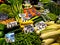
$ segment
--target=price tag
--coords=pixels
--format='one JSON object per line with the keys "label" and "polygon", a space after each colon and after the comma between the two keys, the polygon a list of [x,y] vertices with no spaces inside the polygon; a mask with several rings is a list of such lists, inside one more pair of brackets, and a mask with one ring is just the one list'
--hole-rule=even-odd
{"label": "price tag", "polygon": [[25,14],[19,14],[19,17],[25,17],[27,15]]}
{"label": "price tag", "polygon": [[49,9],[45,9],[44,12],[45,13],[49,13],[50,12]]}
{"label": "price tag", "polygon": [[17,21],[13,21],[15,22],[11,22],[7,24],[7,28],[11,28],[15,26],[17,26]]}
{"label": "price tag", "polygon": [[58,17],[59,21],[60,19],[60,14]]}
{"label": "price tag", "polygon": [[46,28],[44,27],[48,26],[42,21],[37,23],[36,22],[35,27],[37,27],[38,30],[42,30]]}
{"label": "price tag", "polygon": [[7,33],[6,35],[5,33],[5,38],[7,43],[11,43],[16,41],[15,40],[14,33]]}
{"label": "price tag", "polygon": [[34,30],[34,29],[33,25],[26,25],[24,28],[24,33],[33,32]]}
{"label": "price tag", "polygon": [[10,23],[8,23],[7,26],[7,28],[11,28],[12,27]]}
{"label": "price tag", "polygon": [[44,5],[40,2],[38,2],[38,6],[42,6]]}
{"label": "price tag", "polygon": [[20,16],[23,22],[24,22],[29,19],[31,18],[27,17],[29,18],[26,18],[26,14],[22,13],[24,14],[19,14],[19,18]]}

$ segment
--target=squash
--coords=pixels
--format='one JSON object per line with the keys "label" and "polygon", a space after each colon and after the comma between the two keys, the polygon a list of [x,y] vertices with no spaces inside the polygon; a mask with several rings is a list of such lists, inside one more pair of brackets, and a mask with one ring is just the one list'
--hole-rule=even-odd
{"label": "squash", "polygon": [[54,44],[50,44],[53,45],[60,45],[59,43],[52,43]]}

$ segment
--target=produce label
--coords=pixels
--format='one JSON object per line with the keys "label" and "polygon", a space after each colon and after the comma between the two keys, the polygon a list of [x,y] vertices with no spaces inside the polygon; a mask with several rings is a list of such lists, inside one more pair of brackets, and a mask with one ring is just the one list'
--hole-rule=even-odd
{"label": "produce label", "polygon": [[11,28],[15,26],[17,26],[17,22],[15,21],[13,22],[7,23],[7,28]]}
{"label": "produce label", "polygon": [[37,27],[38,30],[43,30],[47,25],[43,22],[45,21],[42,21],[37,23],[36,22],[35,27]]}
{"label": "produce label", "polygon": [[14,33],[7,33],[6,35],[5,33],[6,42],[9,43],[15,42],[15,40]]}
{"label": "produce label", "polygon": [[26,18],[26,14],[19,14],[19,18],[20,16],[23,22],[24,22],[29,19],[31,18]]}
{"label": "produce label", "polygon": [[34,29],[33,25],[26,25],[24,28],[24,33],[33,32],[34,30]]}
{"label": "produce label", "polygon": [[44,5],[40,2],[38,2],[38,6],[42,6]]}

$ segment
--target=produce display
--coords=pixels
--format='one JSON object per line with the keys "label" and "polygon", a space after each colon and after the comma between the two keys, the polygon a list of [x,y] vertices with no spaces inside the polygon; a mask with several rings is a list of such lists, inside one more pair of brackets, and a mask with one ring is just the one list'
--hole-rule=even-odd
{"label": "produce display", "polygon": [[38,13],[35,8],[30,8],[28,9],[24,9],[24,13],[26,14],[26,17],[30,17],[30,18],[37,15],[40,15],[39,11]]}
{"label": "produce display", "polygon": [[19,33],[18,33],[15,35],[16,41],[15,43],[12,43],[12,45],[16,45],[14,44],[19,45],[41,45],[41,40],[40,40],[38,35],[35,35],[37,34],[33,32],[33,33],[24,34],[23,32]]}
{"label": "produce display", "polygon": [[60,45],[60,5],[59,5],[55,2],[52,0],[39,0],[38,4],[34,5],[33,6],[29,0],[24,1],[24,2],[23,4],[23,0],[6,0],[9,4],[8,5],[4,3],[2,4],[0,4],[0,45]]}

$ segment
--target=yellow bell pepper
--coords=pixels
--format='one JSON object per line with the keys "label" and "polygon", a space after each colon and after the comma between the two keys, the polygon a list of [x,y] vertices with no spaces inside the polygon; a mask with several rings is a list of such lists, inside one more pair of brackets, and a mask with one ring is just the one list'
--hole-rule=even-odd
{"label": "yellow bell pepper", "polygon": [[30,20],[25,22],[22,21],[22,19],[20,19],[19,22],[21,28],[24,28],[24,26],[29,24],[33,24],[34,22]]}
{"label": "yellow bell pepper", "polygon": [[19,26],[22,28],[24,28],[24,25]]}
{"label": "yellow bell pepper", "polygon": [[33,24],[33,21],[27,21],[25,22],[21,22],[22,25]]}

